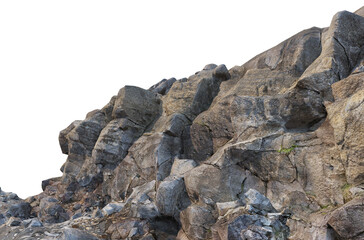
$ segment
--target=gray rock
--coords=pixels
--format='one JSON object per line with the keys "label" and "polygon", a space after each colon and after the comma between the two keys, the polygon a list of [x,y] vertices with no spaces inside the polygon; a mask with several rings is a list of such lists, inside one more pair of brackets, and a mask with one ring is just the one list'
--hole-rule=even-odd
{"label": "gray rock", "polygon": [[60,223],[68,220],[69,216],[66,211],[59,203],[56,199],[49,197],[45,197],[47,198],[43,198],[40,202],[40,210],[38,214],[38,218],[43,222],[48,223]]}
{"label": "gray rock", "polygon": [[225,65],[223,64],[218,66],[214,69],[213,76],[219,79],[222,79],[224,81],[228,80],[231,77],[229,72]]}
{"label": "gray rock", "polygon": [[221,169],[217,167],[212,165],[203,164],[199,166],[186,173],[184,178],[187,191],[189,196],[192,201],[197,201],[202,198],[211,199],[215,202],[226,202],[238,199],[238,195],[242,192],[242,184],[245,178],[245,171],[238,166],[225,167]]}
{"label": "gray rock", "polygon": [[179,212],[183,210],[192,203],[188,197],[184,183],[183,178],[177,178],[169,177],[160,183],[156,195],[156,205],[160,213],[167,216],[175,217],[176,220],[179,221]]}
{"label": "gray rock", "polygon": [[112,202],[114,203],[110,203],[103,208],[102,210],[102,214],[106,216],[111,215],[111,214],[119,212],[124,208],[125,204],[126,203]]}
{"label": "gray rock", "polygon": [[68,154],[69,149],[67,136],[75,127],[79,125],[82,121],[77,120],[73,122],[68,126],[68,127],[60,132],[59,137],[59,143],[63,154]]}
{"label": "gray rock", "polygon": [[22,222],[20,219],[15,218],[11,217],[8,221],[7,224],[8,226],[13,227],[20,226]]}
{"label": "gray rock", "polygon": [[[70,181],[77,176],[81,169],[86,159],[90,157],[95,144],[102,130],[106,124],[106,117],[101,111],[97,111],[97,112],[90,116],[73,128],[67,134],[64,138],[66,138],[68,143],[68,157],[63,169],[63,181]],[[65,132],[69,131],[67,129],[66,128]]]}
{"label": "gray rock", "polygon": [[217,66],[216,64],[209,64],[207,65],[202,69],[206,71],[215,69]]}
{"label": "gray rock", "polygon": [[32,218],[30,219],[24,220],[23,223],[26,228],[32,228],[43,227],[43,225],[39,220],[38,218]]}
{"label": "gray rock", "polygon": [[346,78],[357,64],[360,56],[361,48],[364,42],[364,18],[358,15],[345,11],[343,11],[336,14],[333,18],[330,27],[323,32],[322,41],[322,51],[319,57],[309,66],[296,85],[303,88],[321,92],[326,100],[332,100],[332,98],[330,86],[335,82],[341,79]]}
{"label": "gray rock", "polygon": [[173,84],[173,83],[177,81],[175,78],[172,78],[168,79],[164,79],[158,83],[154,85],[147,90],[149,90],[156,93],[163,95],[167,94],[169,90]]}
{"label": "gray rock", "polygon": [[84,231],[78,229],[70,228],[69,229],[68,227],[64,229],[63,232],[64,235],[62,236],[61,240],[96,240],[100,239]]}
{"label": "gray rock", "polygon": [[159,115],[160,107],[160,100],[155,93],[136,87],[130,86],[126,86],[120,90],[116,98],[112,114],[113,118],[126,118],[135,123],[143,127],[146,127],[153,122],[155,118]]}
{"label": "gray rock", "polygon": [[186,126],[190,125],[190,121],[187,119],[185,115],[178,113],[176,113],[169,116],[163,116],[159,118],[155,125],[153,129],[156,132],[163,132],[169,135],[176,137],[181,137],[182,134]]}
{"label": "gray rock", "polygon": [[21,202],[10,206],[9,210],[6,212],[6,216],[11,217],[16,217],[22,219],[26,219],[30,217],[31,207],[29,203],[25,202]]}
{"label": "gray rock", "polygon": [[[213,227],[213,232],[219,236],[221,240],[236,239],[279,239],[283,240],[288,238],[289,232],[289,228],[281,222],[277,220],[273,222],[269,221],[264,217],[260,215],[255,215],[243,214],[236,217],[232,216],[226,216],[223,218],[219,219]],[[264,224],[269,223],[269,226]]]}
{"label": "gray rock", "polygon": [[202,71],[196,75],[189,77],[188,81],[184,82],[179,81],[174,83],[171,88],[167,95],[163,99],[163,110],[167,116],[177,113],[184,114],[188,119],[192,120],[200,113],[208,109],[212,101],[217,94],[218,93],[221,80],[217,78],[212,75],[212,71]]}
{"label": "gray rock", "polygon": [[269,199],[264,196],[254,189],[250,189],[244,194],[246,203],[248,205],[250,205],[256,209],[261,212],[271,213],[272,212],[277,212],[272,205],[269,200]]}
{"label": "gray rock", "polygon": [[197,164],[194,160],[190,159],[180,159],[176,158],[173,163],[170,176],[184,176],[185,174],[186,173],[191,170],[197,166]]}
{"label": "gray rock", "polygon": [[96,178],[101,178],[101,175],[104,169],[112,170],[115,169],[122,160],[127,154],[130,147],[136,139],[142,135],[144,128],[123,117],[122,119],[116,119],[109,122],[102,130],[92,151],[92,156],[86,160],[77,176],[79,182],[82,186],[86,186],[93,182],[103,181]]}
{"label": "gray rock", "polygon": [[6,217],[2,214],[0,214],[0,225],[4,224],[5,222],[6,224]]}
{"label": "gray rock", "polygon": [[328,220],[328,224],[332,227],[339,236],[344,239],[359,239],[363,237],[364,225],[364,207],[363,202],[364,198],[362,196],[361,198],[357,198],[349,202],[343,206],[339,208],[333,212]]}
{"label": "gray rock", "polygon": [[152,181],[134,188],[132,193],[126,201],[126,206],[128,206],[122,210],[130,217],[145,218],[149,219],[154,218],[160,216],[160,214],[154,200],[155,198],[155,191],[156,185],[155,187],[156,181],[154,180]]}
{"label": "gray rock", "polygon": [[129,150],[128,154],[115,170],[115,177],[111,183],[111,195],[113,199],[124,199],[130,195],[132,188],[139,186],[153,180],[162,181],[168,176],[169,176],[174,159],[179,156],[181,148],[181,142],[180,138],[171,136],[163,133],[155,133],[153,134],[145,134],[137,140]]}
{"label": "gray rock", "polygon": [[224,216],[228,211],[229,210],[236,208],[243,205],[241,201],[231,201],[229,202],[218,202],[217,201],[216,206],[219,216]]}
{"label": "gray rock", "polygon": [[75,219],[82,217],[82,213],[81,212],[77,212],[79,213],[76,213],[70,218]]}
{"label": "gray rock", "polygon": [[211,232],[207,230],[213,225],[216,220],[210,208],[205,206],[201,206],[193,204],[191,205],[180,213],[180,217],[182,225],[183,232],[187,235],[189,239],[207,239],[211,237]]}

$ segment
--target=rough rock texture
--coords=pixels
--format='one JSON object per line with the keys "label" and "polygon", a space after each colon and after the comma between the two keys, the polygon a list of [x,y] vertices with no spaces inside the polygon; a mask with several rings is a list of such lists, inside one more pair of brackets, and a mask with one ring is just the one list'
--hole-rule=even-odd
{"label": "rough rock texture", "polygon": [[305,30],[255,57],[243,65],[227,69],[225,65],[208,64],[202,70],[187,78],[179,79],[164,79],[147,90],[127,85],[101,109],[92,111],[81,121],[75,121],[59,134],[61,151],[69,156],[61,169],[63,176],[42,181],[43,193],[22,200],[12,193],[0,192],[0,239],[183,239],[298,239],[307,240],[364,239],[364,17],[363,7],[354,13],[344,11],[336,14],[328,28],[313,28]]}

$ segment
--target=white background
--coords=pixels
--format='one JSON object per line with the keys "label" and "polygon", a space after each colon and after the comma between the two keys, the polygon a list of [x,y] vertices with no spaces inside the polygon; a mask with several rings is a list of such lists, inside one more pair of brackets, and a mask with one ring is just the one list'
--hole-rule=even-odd
{"label": "white background", "polygon": [[329,26],[332,16],[337,12],[342,10],[355,11],[363,5],[362,0],[339,1],[278,1],[241,1],[226,0],[222,1],[176,1],[172,0],[124,1],[84,1],[70,0],[55,1],[49,0],[35,1],[0,0],[0,186],[5,191],[13,191],[23,198],[41,192],[41,181],[48,178],[62,175],[59,169],[67,157],[61,154],[58,139],[59,131],[68,126],[73,120],[84,119],[86,113],[94,109],[103,107],[118,90],[125,85],[134,85],[147,88],[164,78],[177,78],[187,77],[202,69],[208,63],[225,64],[228,68],[242,64],[259,53],[272,47],[298,32],[311,26],[324,27]]}

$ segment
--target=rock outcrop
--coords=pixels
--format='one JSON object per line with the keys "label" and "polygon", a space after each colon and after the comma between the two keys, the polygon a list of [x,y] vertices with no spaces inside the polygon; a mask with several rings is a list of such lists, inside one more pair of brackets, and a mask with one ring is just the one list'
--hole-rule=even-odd
{"label": "rock outcrop", "polygon": [[14,194],[0,191],[0,239],[181,239],[303,239],[364,239],[364,13],[362,8],[354,13],[344,11],[336,14],[328,28],[313,28],[302,31],[269,50],[260,54],[241,66],[236,66],[228,70],[225,65],[208,64],[200,71],[185,79],[164,79],[147,90],[127,85],[101,109],[92,111],[81,121],[75,121],[60,133],[59,140],[62,152],[69,156],[61,169],[63,176],[42,181],[43,193],[21,200]]}

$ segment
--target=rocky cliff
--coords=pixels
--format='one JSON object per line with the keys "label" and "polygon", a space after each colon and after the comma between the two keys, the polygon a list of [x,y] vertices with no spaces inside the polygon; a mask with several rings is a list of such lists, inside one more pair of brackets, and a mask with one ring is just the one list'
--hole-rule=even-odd
{"label": "rocky cliff", "polygon": [[223,65],[210,64],[186,79],[164,79],[147,90],[127,85],[101,109],[92,111],[81,121],[75,121],[59,133],[59,140],[62,152],[69,156],[61,169],[63,176],[42,181],[43,193],[22,200],[12,193],[0,192],[0,239],[204,239],[364,239],[364,7],[353,13],[344,11],[336,14],[328,28],[313,28],[305,30],[257,56],[241,66],[236,66],[229,70]]}

